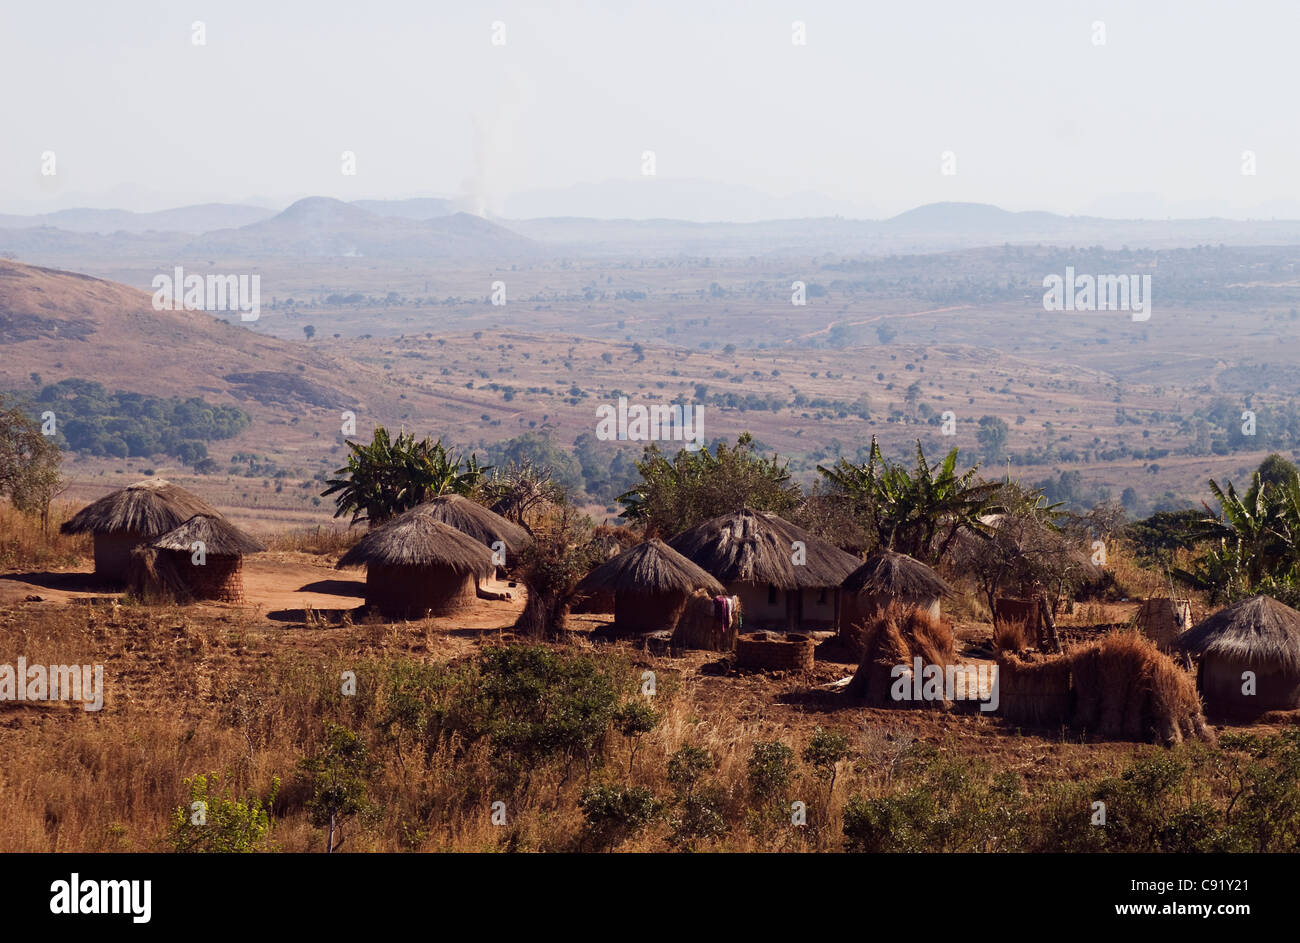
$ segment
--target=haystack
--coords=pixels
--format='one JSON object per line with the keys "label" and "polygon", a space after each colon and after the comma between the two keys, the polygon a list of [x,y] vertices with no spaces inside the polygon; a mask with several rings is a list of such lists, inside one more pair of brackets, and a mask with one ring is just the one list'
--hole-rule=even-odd
{"label": "haystack", "polygon": [[615,627],[619,632],[636,633],[675,629],[689,597],[699,589],[717,595],[723,594],[723,586],[705,571],[661,541],[652,539],[623,552],[592,570],[577,586],[576,592],[590,594],[606,592],[614,594]]}
{"label": "haystack", "polygon": [[802,630],[834,630],[839,626],[841,582],[860,565],[858,559],[824,540],[770,512],[745,510],[718,516],[683,532],[667,543],[723,583],[728,594],[740,597],[745,629]]}
{"label": "haystack", "polygon": [[956,663],[954,640],[951,628],[921,608],[893,602],[873,619],[861,624],[861,644],[863,653],[859,667],[846,689],[847,696],[874,706],[942,706],[942,702],[896,702],[891,695],[891,688],[898,677],[895,667],[904,666],[906,678],[911,679],[916,657],[924,666],[935,665],[945,668]]}
{"label": "haystack", "polygon": [[1192,679],[1148,639],[1133,631],[1116,631],[1062,656],[1022,656],[1010,650],[997,652],[999,714],[1012,723],[1030,727],[1071,727],[1103,739],[1153,740],[1167,745],[1193,738],[1208,740],[1214,738],[1205,721]]}
{"label": "haystack", "polygon": [[[1271,710],[1289,711],[1300,708],[1300,613],[1268,596],[1258,595],[1229,606],[1201,622],[1175,640],[1175,647],[1194,656],[1198,662],[1197,680],[1208,709],[1212,714],[1239,717],[1252,717]],[[1246,672],[1253,672],[1255,694],[1246,693],[1250,679]]]}
{"label": "haystack", "polygon": [[1070,664],[1066,657],[1034,654],[1023,656],[1011,649],[997,653],[998,713],[1008,721],[1019,726],[1053,728],[1068,724],[1071,712]]}
{"label": "haystack", "polygon": [[243,602],[242,560],[245,554],[265,551],[265,545],[220,516],[211,514],[196,514],[184,523],[151,542],[149,548],[158,552],[158,558],[151,568],[174,574],[184,586],[184,596],[193,599],[206,599],[230,602]]}
{"label": "haystack", "polygon": [[499,542],[504,547],[507,565],[513,566],[512,560],[531,542],[531,538],[525,529],[502,516],[463,496],[451,494],[432,498],[414,509],[456,529],[491,548]]}
{"label": "haystack", "polygon": [[495,569],[492,553],[485,544],[422,511],[423,505],[407,511],[372,529],[339,560],[337,568],[366,566],[366,603],[389,617],[419,618],[429,614],[446,615],[464,611],[475,603],[478,581],[491,575]]}
{"label": "haystack", "polygon": [[90,533],[94,535],[95,574],[107,580],[121,582],[127,579],[131,551],[174,529],[198,513],[220,516],[216,510],[192,493],[160,477],[141,481],[113,492],[87,506],[62,525],[61,532],[67,534]]}
{"label": "haystack", "polygon": [[716,595],[706,590],[698,590],[688,599],[677,621],[671,640],[673,649],[689,649],[713,651],[731,651],[736,648],[740,619],[738,610],[727,622],[719,617]]}
{"label": "haystack", "polygon": [[1072,726],[1106,738],[1153,739],[1167,745],[1194,738],[1211,739],[1192,678],[1149,640],[1133,631],[1113,631],[1096,642],[1068,653],[1074,700]]}
{"label": "haystack", "polygon": [[952,589],[932,568],[908,555],[884,549],[878,549],[867,556],[865,562],[851,573],[841,584],[843,593],[840,619],[841,635],[845,628],[875,617],[893,602],[926,610],[934,619],[940,619],[941,597],[952,595]]}

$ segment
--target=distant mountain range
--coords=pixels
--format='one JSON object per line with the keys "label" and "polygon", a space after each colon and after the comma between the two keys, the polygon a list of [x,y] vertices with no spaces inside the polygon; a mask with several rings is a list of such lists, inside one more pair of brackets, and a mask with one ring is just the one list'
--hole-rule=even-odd
{"label": "distant mountain range", "polygon": [[[734,256],[793,254],[884,254],[937,252],[1008,243],[1162,248],[1203,244],[1300,244],[1300,221],[1203,219],[1123,220],[1035,211],[1014,213],[988,204],[949,202],[928,204],[880,221],[831,215],[760,219],[749,222],[696,222],[668,217],[679,197],[696,196],[696,211],[723,210],[752,193],[744,186],[699,188],[689,180],[664,187],[649,177],[646,183],[573,189],[569,203],[597,213],[604,197],[622,207],[629,186],[645,201],[644,212],[665,211],[651,218],[607,218],[577,215],[528,217],[524,210],[542,208],[546,201],[512,203],[519,217],[488,219],[456,211],[455,201],[435,198],[344,201],[320,196],[301,199],[279,212],[241,204],[208,204],[140,214],[119,210],[69,209],[39,216],[0,216],[0,255],[64,265],[72,257],[198,259],[280,257],[365,257],[375,259],[520,259],[559,254],[616,255],[641,253]],[[811,213],[824,208],[818,196],[804,207]],[[677,195],[657,204],[655,193]]]}

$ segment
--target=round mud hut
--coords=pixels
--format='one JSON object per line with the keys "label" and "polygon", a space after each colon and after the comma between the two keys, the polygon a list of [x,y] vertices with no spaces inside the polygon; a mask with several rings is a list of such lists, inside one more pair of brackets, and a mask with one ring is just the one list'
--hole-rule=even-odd
{"label": "round mud hut", "polygon": [[614,628],[621,633],[640,633],[674,629],[691,596],[701,590],[713,595],[722,595],[725,589],[715,578],[660,540],[652,539],[626,550],[592,570],[577,586],[576,592],[586,594],[612,593],[614,602]]}
{"label": "round mud hut", "polygon": [[908,555],[880,548],[867,556],[866,560],[842,582],[841,629],[878,617],[892,603],[919,608],[936,621],[941,617],[941,598],[952,595],[952,589],[934,569]]}
{"label": "round mud hut", "polygon": [[507,566],[512,566],[516,557],[532,540],[524,528],[468,498],[458,495],[443,495],[424,502],[416,508],[435,520],[453,527],[493,550],[498,543],[504,551]]}
{"label": "round mud hut", "polygon": [[144,572],[137,578],[134,574],[130,582],[147,593],[168,590],[174,598],[188,600],[212,600],[236,603],[244,602],[242,571],[243,555],[267,550],[263,543],[216,514],[196,514],[184,523],[151,542],[146,550],[136,551],[132,561],[139,560]]}
{"label": "round mud hut", "polygon": [[[1252,717],[1270,711],[1300,710],[1300,613],[1267,595],[1258,595],[1234,604],[1210,616],[1176,639],[1173,645],[1197,658],[1197,682],[1209,714],[1230,717]],[[1248,693],[1252,680],[1247,672],[1253,673],[1254,693]]]}
{"label": "round mud hut", "polygon": [[479,580],[487,578],[495,571],[492,552],[486,545],[424,511],[421,504],[372,529],[340,559],[336,568],[367,567],[365,602],[385,616],[399,618],[422,618],[428,615],[449,615],[463,611],[474,604]]}
{"label": "round mud hut", "polygon": [[744,630],[760,629],[782,631],[836,630],[840,621],[840,585],[859,565],[859,559],[773,513],[745,509],[711,519],[678,534],[667,544],[724,583],[727,593],[739,597]]}
{"label": "round mud hut", "polygon": [[192,493],[162,478],[154,478],[141,481],[113,492],[87,506],[62,525],[61,532],[67,534],[92,533],[94,541],[95,575],[103,579],[119,583],[127,580],[131,552],[181,525],[199,513],[220,517],[220,513]]}

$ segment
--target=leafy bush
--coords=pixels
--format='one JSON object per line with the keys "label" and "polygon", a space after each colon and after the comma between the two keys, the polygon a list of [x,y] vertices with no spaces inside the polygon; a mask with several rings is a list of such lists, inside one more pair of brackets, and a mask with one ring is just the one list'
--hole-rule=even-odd
{"label": "leafy bush", "polygon": [[269,850],[271,828],[270,810],[280,785],[278,777],[273,779],[269,795],[264,798],[250,796],[243,798],[232,797],[228,777],[224,783],[221,774],[214,772],[185,779],[190,799],[189,807],[176,807],[168,840],[177,853],[242,853]]}

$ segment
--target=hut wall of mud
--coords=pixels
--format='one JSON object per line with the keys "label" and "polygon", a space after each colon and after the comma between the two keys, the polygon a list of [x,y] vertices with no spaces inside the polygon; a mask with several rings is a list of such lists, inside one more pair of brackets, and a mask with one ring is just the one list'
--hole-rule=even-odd
{"label": "hut wall of mud", "polygon": [[129,532],[106,533],[96,532],[93,539],[94,547],[94,569],[96,575],[106,580],[122,583],[127,581],[130,567],[131,552],[147,543],[151,538],[139,533]]}
{"label": "hut wall of mud", "polygon": [[788,594],[780,589],[770,590],[767,584],[757,584],[737,582],[726,585],[727,594],[740,597],[743,616],[743,629],[784,631],[791,627]]}
{"label": "hut wall of mud", "polygon": [[[1277,664],[1264,664],[1207,654],[1201,661],[1198,668],[1198,685],[1211,715],[1240,719],[1248,719],[1269,711],[1288,711],[1300,709],[1300,675]],[[1250,695],[1243,693],[1243,672],[1255,672],[1255,694]]]}
{"label": "hut wall of mud", "polygon": [[645,594],[625,592],[615,593],[614,614],[614,629],[619,633],[635,634],[675,629],[681,614],[686,605],[687,597],[682,593]]}
{"label": "hut wall of mud", "polygon": [[814,588],[803,589],[799,596],[792,599],[797,608],[794,614],[796,628],[806,631],[835,631],[838,627],[838,622],[841,592],[838,588]]}
{"label": "hut wall of mud", "polygon": [[367,567],[366,588],[366,604],[375,608],[384,616],[400,618],[422,618],[426,615],[450,615],[465,611],[475,605],[477,581],[472,574],[458,573],[449,567],[431,566],[401,566],[371,565]]}

